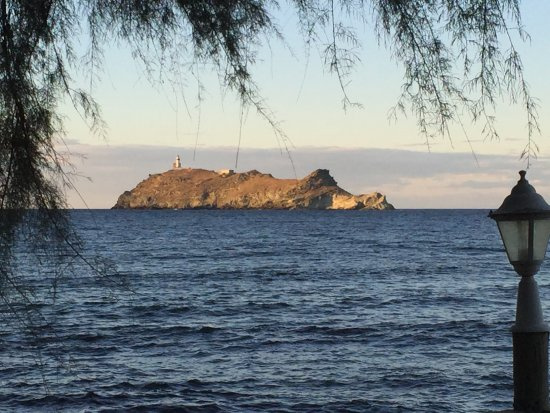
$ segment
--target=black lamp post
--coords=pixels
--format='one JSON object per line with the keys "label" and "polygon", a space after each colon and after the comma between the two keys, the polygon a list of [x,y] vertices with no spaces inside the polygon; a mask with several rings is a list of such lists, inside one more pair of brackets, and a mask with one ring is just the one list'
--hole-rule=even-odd
{"label": "black lamp post", "polygon": [[489,217],[496,221],[510,262],[521,279],[518,288],[518,292],[515,324],[512,326],[513,340],[514,378],[514,409],[527,412],[542,412],[549,411],[548,396],[548,346],[549,326],[544,322],[537,284],[534,278],[544,259],[550,235],[550,207],[528,182],[525,178],[526,171],[520,171],[520,180],[498,209],[489,213]]}

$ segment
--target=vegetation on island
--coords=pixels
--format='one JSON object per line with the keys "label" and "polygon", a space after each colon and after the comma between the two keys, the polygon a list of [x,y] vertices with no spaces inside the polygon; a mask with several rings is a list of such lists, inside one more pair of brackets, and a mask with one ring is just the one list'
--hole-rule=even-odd
{"label": "vegetation on island", "polygon": [[383,194],[376,192],[368,194],[354,195],[341,188],[326,169],[318,169],[301,179],[279,179],[267,174],[254,170],[242,173],[236,173],[232,170],[209,171],[204,169],[174,168],[163,173],[150,175],[130,191],[126,191],[120,195],[113,209],[309,209],[326,210],[330,209],[351,210],[379,210],[394,209]]}

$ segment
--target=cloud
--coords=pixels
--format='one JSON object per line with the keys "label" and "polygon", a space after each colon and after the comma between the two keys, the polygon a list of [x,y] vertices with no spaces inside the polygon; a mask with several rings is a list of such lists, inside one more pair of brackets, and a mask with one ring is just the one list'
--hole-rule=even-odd
{"label": "cloud", "polygon": [[[353,193],[383,192],[397,208],[497,208],[518,179],[517,171],[524,167],[525,163],[512,156],[500,155],[478,155],[478,164],[471,153],[431,153],[411,150],[348,148],[322,148],[308,147],[291,150],[290,155],[283,150],[242,148],[239,153],[238,171],[256,169],[281,178],[301,178],[317,168],[329,169],[340,186]],[[184,166],[208,169],[235,168],[236,149],[227,147],[199,148],[193,161],[193,148],[160,146],[102,146],[71,144],[67,145],[72,152],[85,154],[87,159],[76,159],[75,164],[80,173],[91,178],[91,182],[81,179],[76,182],[78,190],[91,208],[110,208],[122,192],[132,188],[151,173],[162,172],[170,168],[176,154],[180,155]],[[549,161],[541,158],[536,161],[527,176],[541,194],[550,193],[550,174]],[[69,192],[68,197],[72,207],[85,207],[75,192]]]}

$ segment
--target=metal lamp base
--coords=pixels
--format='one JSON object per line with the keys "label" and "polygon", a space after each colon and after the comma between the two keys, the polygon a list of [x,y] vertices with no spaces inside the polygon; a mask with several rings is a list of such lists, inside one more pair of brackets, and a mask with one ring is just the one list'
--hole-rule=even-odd
{"label": "metal lamp base", "polygon": [[539,332],[537,333],[513,333],[513,353],[514,375],[514,409],[525,412],[541,412],[548,411],[550,407],[548,403],[548,346],[549,332]]}

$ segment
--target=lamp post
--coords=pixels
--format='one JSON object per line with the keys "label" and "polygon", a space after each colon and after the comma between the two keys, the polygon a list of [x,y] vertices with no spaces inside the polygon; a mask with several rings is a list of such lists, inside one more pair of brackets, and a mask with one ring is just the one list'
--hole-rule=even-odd
{"label": "lamp post", "polygon": [[489,217],[496,221],[510,262],[521,279],[519,283],[518,290],[515,324],[511,328],[513,337],[514,399],[514,409],[527,412],[541,412],[550,411],[548,399],[548,348],[549,326],[544,322],[537,284],[534,278],[544,259],[550,235],[550,207],[528,182],[525,178],[526,171],[520,171],[520,180],[498,209],[489,213]]}

